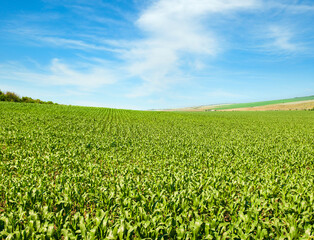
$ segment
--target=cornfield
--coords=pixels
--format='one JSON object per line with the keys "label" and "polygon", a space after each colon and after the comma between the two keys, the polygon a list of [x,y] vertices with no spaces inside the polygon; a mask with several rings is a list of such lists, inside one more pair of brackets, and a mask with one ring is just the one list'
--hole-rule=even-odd
{"label": "cornfield", "polygon": [[194,113],[138,111],[53,105],[46,105],[0,102],[0,239],[231,239],[310,239],[314,237],[314,113],[310,111],[264,112],[206,112]]}

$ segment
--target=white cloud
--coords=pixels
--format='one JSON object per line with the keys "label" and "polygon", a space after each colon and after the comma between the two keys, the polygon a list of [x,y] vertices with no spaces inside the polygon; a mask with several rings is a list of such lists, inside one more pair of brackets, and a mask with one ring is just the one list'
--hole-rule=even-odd
{"label": "white cloud", "polygon": [[[160,0],[154,2],[149,8],[143,11],[136,23],[139,29],[143,31],[145,37],[132,45],[131,49],[123,56],[128,63],[127,69],[131,76],[138,76],[145,82],[130,95],[135,96],[148,95],[152,92],[161,90],[168,84],[177,81],[182,78],[181,70],[185,65],[184,56],[188,54],[190,58],[196,58],[201,55],[204,56],[215,56],[221,47],[214,33],[209,30],[205,25],[209,18],[213,14],[221,14],[226,12],[255,7],[258,2],[254,0],[249,0],[245,1],[239,0]],[[200,60],[197,64],[200,65]]]}
{"label": "white cloud", "polygon": [[114,52],[119,51],[112,48],[110,48],[100,45],[98,45],[87,43],[81,40],[69,39],[57,37],[37,37],[37,40],[50,44],[52,44],[56,46],[61,46],[61,47],[77,49],[86,50],[100,50]]}
{"label": "white cloud", "polygon": [[75,67],[68,64],[62,62],[58,59],[53,59],[48,67],[42,69],[36,70],[29,70],[23,66],[11,63],[0,65],[0,78],[28,82],[42,85],[50,85],[73,86],[80,88],[82,90],[91,90],[104,85],[108,84],[112,84],[116,82],[117,78],[113,72],[114,71],[109,70],[104,66],[99,64],[97,65],[81,65],[79,64]]}
{"label": "white cloud", "polygon": [[281,50],[292,52],[297,51],[302,48],[301,47],[301,46],[293,41],[294,34],[289,28],[280,26],[272,26],[269,28],[268,37],[273,41],[271,45]]}
{"label": "white cloud", "polygon": [[288,12],[294,14],[306,13],[308,12],[310,13],[314,11],[314,5],[309,5],[297,3],[295,1],[291,3],[290,3],[287,1],[279,2],[281,1],[268,1],[264,3],[264,5],[265,7],[271,9],[276,8],[287,11]]}

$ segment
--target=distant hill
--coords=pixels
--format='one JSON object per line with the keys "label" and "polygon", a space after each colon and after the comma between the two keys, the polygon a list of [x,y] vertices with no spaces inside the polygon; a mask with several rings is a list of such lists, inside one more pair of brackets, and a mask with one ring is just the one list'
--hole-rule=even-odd
{"label": "distant hill", "polygon": [[267,101],[256,102],[248,103],[244,103],[232,104],[224,105],[213,108],[213,109],[218,110],[233,109],[242,108],[257,107],[269,105],[278,104],[290,103],[303,101],[307,101],[314,100],[314,94],[313,96],[299,97],[292,98],[288,99],[275,100]]}
{"label": "distant hill", "polygon": [[225,104],[207,105],[194,107],[190,107],[175,109],[170,109],[165,111],[256,111],[279,110],[305,110],[314,109],[314,95],[310,96],[285,99],[265,101],[246,103]]}
{"label": "distant hill", "polygon": [[15,93],[13,92],[8,91],[6,92],[2,92],[0,89],[0,101],[13,102],[33,103],[46,104],[56,104],[51,101],[43,101],[39,99],[33,99],[30,97],[21,97]]}

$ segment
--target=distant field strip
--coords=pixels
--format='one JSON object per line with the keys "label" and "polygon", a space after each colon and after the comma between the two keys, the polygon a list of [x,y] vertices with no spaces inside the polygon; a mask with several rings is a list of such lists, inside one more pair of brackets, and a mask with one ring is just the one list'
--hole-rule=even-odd
{"label": "distant field strip", "polygon": [[46,105],[0,102],[0,239],[175,239],[311,239],[314,235],[314,111],[261,112],[159,112],[120,110],[56,105]]}
{"label": "distant field strip", "polygon": [[221,111],[276,111],[295,110],[314,110],[314,100],[310,100],[306,101],[289,102],[285,103],[275,104],[261,106],[244,108],[238,108],[230,109],[218,110]]}
{"label": "distant field strip", "polygon": [[314,96],[310,96],[306,97],[299,97],[290,99],[274,100],[270,101],[266,101],[247,103],[243,103],[224,105],[212,108],[210,109],[221,110],[230,109],[243,108],[256,107],[269,105],[276,104],[286,103],[302,101],[314,100]]}

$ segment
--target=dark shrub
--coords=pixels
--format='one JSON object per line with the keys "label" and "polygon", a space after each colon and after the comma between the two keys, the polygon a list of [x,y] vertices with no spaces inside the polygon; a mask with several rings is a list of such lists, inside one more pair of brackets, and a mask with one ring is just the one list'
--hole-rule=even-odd
{"label": "dark shrub", "polygon": [[13,92],[6,92],[5,97],[6,95],[6,101],[15,102],[20,102],[21,100],[19,96]]}
{"label": "dark shrub", "polygon": [[29,103],[35,103],[35,100],[29,97],[22,97],[22,102]]}
{"label": "dark shrub", "polygon": [[0,90],[0,101],[18,102],[31,103],[48,104],[55,104],[52,101],[46,102],[39,99],[33,99],[29,97],[24,97],[20,98],[16,93],[12,92],[7,92],[5,93]]}
{"label": "dark shrub", "polygon": [[3,92],[0,90],[0,101],[5,101],[6,98]]}

